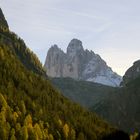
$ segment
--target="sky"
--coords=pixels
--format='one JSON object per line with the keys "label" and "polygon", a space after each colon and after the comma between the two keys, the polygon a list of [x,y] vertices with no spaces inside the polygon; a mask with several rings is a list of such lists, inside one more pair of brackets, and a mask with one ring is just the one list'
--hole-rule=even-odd
{"label": "sky", "polygon": [[54,44],[57,44],[62,50],[66,51],[69,42],[74,38],[80,39],[83,43],[83,47],[86,49],[92,50],[101,56],[114,71],[123,76],[125,72],[130,66],[132,66],[134,61],[140,59],[140,1],[138,0],[21,0],[0,0],[0,5],[9,24],[11,30],[18,34],[25,42],[30,49],[36,53],[43,65],[44,64],[48,49]]}

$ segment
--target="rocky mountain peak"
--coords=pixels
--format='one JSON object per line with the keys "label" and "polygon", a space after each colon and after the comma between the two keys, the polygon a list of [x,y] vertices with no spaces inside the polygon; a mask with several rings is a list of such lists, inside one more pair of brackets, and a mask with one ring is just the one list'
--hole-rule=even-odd
{"label": "rocky mountain peak", "polygon": [[57,45],[55,44],[51,46],[51,49],[59,49]]}
{"label": "rocky mountain peak", "polygon": [[122,85],[126,85],[126,84],[140,76],[140,60],[138,60],[134,62],[132,67],[131,67],[128,69],[123,77],[123,80]]}
{"label": "rocky mountain peak", "polygon": [[138,67],[140,66],[140,60],[138,60],[134,62],[134,65]]}
{"label": "rocky mountain peak", "polygon": [[66,54],[62,51],[64,50],[60,50],[62,49],[60,48],[55,44],[56,45],[52,45],[51,47],[48,51],[48,57],[53,57],[52,60],[55,56],[55,59],[58,59],[58,57],[62,57],[61,56]]}
{"label": "rocky mountain peak", "polygon": [[119,85],[121,81],[121,77],[115,73],[114,73],[110,67],[108,67],[106,63],[99,55],[94,53],[93,51],[85,50],[84,49],[81,41],[77,39],[72,39],[68,45],[67,49],[67,53],[65,53],[56,45],[52,46],[49,50],[47,54],[46,62],[45,63],[45,67],[47,70],[47,75],[51,77],[69,77],[77,80],[81,80],[94,82],[99,83],[106,85],[115,86],[119,86]]}
{"label": "rocky mountain peak", "polygon": [[0,9],[0,26],[4,27],[9,28],[8,25],[8,24],[5,18],[1,8]]}
{"label": "rocky mountain peak", "polygon": [[83,52],[84,50],[82,44],[82,42],[80,40],[76,39],[72,39],[69,44],[67,48],[67,54],[69,55],[76,54],[78,52]]}
{"label": "rocky mountain peak", "polygon": [[[57,45],[53,45],[48,51],[44,67],[47,71],[47,74],[52,77],[54,77],[53,75],[55,75],[55,77],[60,77],[62,76],[62,73],[61,73],[63,65],[65,58],[64,60],[65,54]],[[57,70],[56,68],[57,66]]]}
{"label": "rocky mountain peak", "polygon": [[58,52],[56,53],[61,52],[63,51],[55,44],[53,45],[52,45],[50,49],[48,51],[52,53],[55,53]]}

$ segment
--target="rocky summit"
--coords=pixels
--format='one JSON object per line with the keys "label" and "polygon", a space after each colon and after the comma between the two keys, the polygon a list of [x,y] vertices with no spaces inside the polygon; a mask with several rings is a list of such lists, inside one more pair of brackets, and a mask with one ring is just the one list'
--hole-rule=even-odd
{"label": "rocky summit", "polygon": [[123,77],[123,80],[122,85],[125,86],[125,85],[133,80],[137,79],[136,78],[140,76],[140,60],[138,60],[134,62],[132,67],[131,67],[128,69]]}
{"label": "rocky summit", "polygon": [[106,63],[99,55],[94,53],[93,51],[85,50],[84,49],[81,41],[77,39],[72,39],[69,44],[67,48],[67,52],[66,53],[61,50],[57,45],[52,46],[48,51],[44,67],[47,71],[47,75],[51,77],[69,77],[77,80],[81,80],[94,82],[99,83],[106,85],[113,86],[115,87],[120,85],[121,80],[121,76],[120,76],[114,72],[112,70]]}

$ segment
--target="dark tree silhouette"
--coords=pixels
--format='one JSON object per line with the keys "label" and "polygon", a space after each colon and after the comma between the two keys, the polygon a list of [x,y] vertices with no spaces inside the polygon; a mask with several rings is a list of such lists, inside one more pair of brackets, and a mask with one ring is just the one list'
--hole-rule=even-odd
{"label": "dark tree silhouette", "polygon": [[118,130],[119,131],[114,132],[111,134],[103,138],[103,140],[130,140],[129,135],[126,133],[122,131]]}

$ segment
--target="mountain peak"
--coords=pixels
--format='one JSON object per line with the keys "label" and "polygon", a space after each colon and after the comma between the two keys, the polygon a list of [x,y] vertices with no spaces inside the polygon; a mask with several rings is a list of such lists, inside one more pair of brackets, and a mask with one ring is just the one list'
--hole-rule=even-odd
{"label": "mountain peak", "polygon": [[61,49],[56,46],[52,46],[49,50],[47,54],[47,55],[44,67],[47,69],[47,75],[51,77],[70,77],[77,80],[81,80],[94,82],[112,86],[119,86],[119,85],[121,81],[121,77],[115,73],[114,73],[110,67],[108,67],[104,60],[98,55],[96,54],[92,51],[84,50],[83,46],[81,41],[77,39],[72,39],[68,45],[67,49],[67,53],[64,53]]}
{"label": "mountain peak", "polygon": [[9,28],[8,24],[5,18],[1,8],[0,9],[0,26],[4,27]]}
{"label": "mountain peak", "polygon": [[67,54],[75,53],[81,51],[83,51],[84,50],[82,45],[82,41],[81,41],[77,39],[72,39],[69,44],[67,48]]}
{"label": "mountain peak", "polygon": [[47,51],[52,54],[54,53],[56,54],[61,53],[65,53],[60,49],[62,48],[60,48],[55,44],[51,46],[51,48]]}
{"label": "mountain peak", "polygon": [[134,62],[132,67],[131,67],[128,69],[123,77],[123,80],[122,85],[126,85],[126,84],[140,76],[140,60],[138,60]]}
{"label": "mountain peak", "polygon": [[51,46],[52,48],[57,49],[59,47],[55,44]]}
{"label": "mountain peak", "polygon": [[140,59],[136,61],[135,60],[134,65],[140,65]]}
{"label": "mountain peak", "polygon": [[55,44],[54,45],[53,44],[49,50],[55,50],[53,51],[60,50],[60,48]]}
{"label": "mountain peak", "polygon": [[80,39],[73,38],[70,42],[71,43],[77,43],[82,45],[82,41],[78,40]]}

